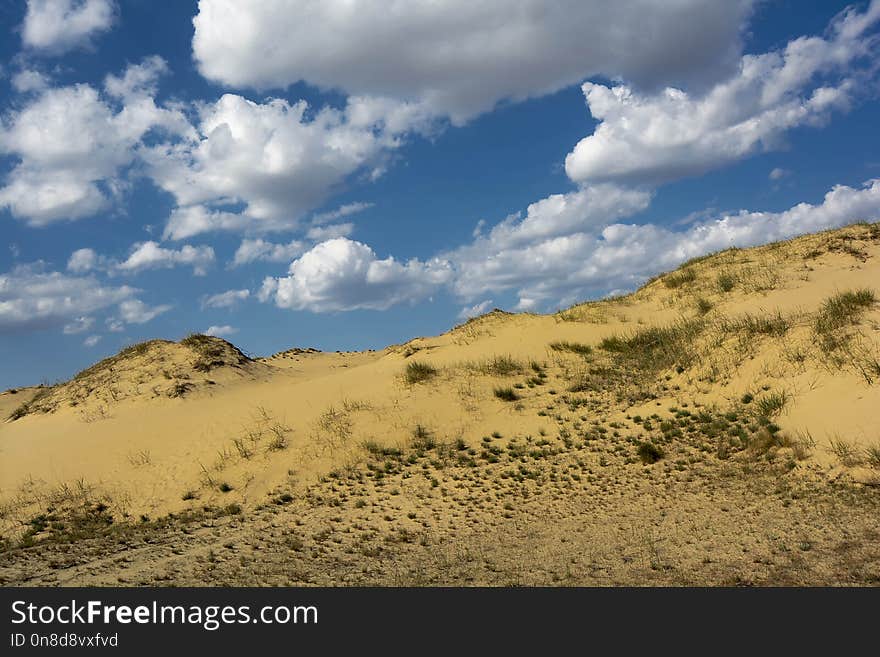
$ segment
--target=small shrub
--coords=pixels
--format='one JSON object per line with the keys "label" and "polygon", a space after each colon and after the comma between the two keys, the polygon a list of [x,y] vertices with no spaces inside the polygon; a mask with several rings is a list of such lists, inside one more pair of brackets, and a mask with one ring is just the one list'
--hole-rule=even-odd
{"label": "small shrub", "polygon": [[728,272],[721,272],[716,279],[717,286],[721,292],[726,293],[730,292],[735,287],[736,279],[732,273]]}
{"label": "small shrub", "polygon": [[412,361],[407,364],[405,372],[405,380],[411,385],[427,381],[437,375],[438,371],[435,367],[422,361]]}
{"label": "small shrub", "polygon": [[643,464],[653,464],[663,458],[664,454],[662,449],[650,442],[640,442],[637,449],[637,453]]}
{"label": "small shrub", "polygon": [[227,482],[221,482],[218,487],[219,490],[224,493],[232,491],[234,488],[232,485]]}
{"label": "small shrub", "polygon": [[520,399],[519,395],[515,392],[513,388],[509,387],[498,387],[494,389],[494,395],[495,397],[504,401],[511,402],[516,401]]}
{"label": "small shrub", "polygon": [[704,315],[711,311],[714,305],[708,300],[703,297],[699,297],[696,301],[696,307],[697,311],[700,315]]}

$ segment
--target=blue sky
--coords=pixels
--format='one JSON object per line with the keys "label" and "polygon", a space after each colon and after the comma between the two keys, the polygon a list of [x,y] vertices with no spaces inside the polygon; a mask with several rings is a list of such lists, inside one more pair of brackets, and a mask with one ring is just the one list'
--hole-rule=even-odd
{"label": "blue sky", "polygon": [[646,278],[694,256],[733,245],[746,246],[880,216],[880,131],[876,130],[880,3],[744,1],[620,2],[470,2],[349,3],[105,0],[34,0],[0,5],[0,227],[0,388],[61,379],[132,342],[211,330],[256,355],[301,345],[330,350],[378,348],[419,335],[440,333],[470,315],[491,309],[548,311],[582,300],[635,288]]}

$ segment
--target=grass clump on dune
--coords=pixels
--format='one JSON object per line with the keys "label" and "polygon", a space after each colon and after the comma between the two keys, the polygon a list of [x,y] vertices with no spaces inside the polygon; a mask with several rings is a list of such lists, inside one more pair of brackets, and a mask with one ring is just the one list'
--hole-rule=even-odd
{"label": "grass clump on dune", "polygon": [[509,376],[521,373],[525,368],[521,362],[509,356],[496,356],[484,364],[483,371],[487,374],[497,376]]}
{"label": "grass clump on dune", "polygon": [[421,361],[412,361],[407,364],[404,375],[407,383],[411,385],[428,381],[438,374],[438,370],[428,363]]}
{"label": "grass clump on dune", "polygon": [[835,294],[824,301],[815,319],[814,328],[817,334],[825,335],[850,325],[856,324],[866,310],[876,303],[875,293],[871,290],[864,288],[863,289],[848,291]]}
{"label": "grass clump on dune", "polygon": [[519,395],[510,387],[499,387],[494,389],[494,396],[499,399],[503,401],[511,402],[516,401],[520,399]]}
{"label": "grass clump on dune", "polygon": [[549,344],[550,348],[555,351],[569,352],[585,356],[591,354],[593,350],[591,346],[583,343],[564,341],[556,341]]}
{"label": "grass clump on dune", "polygon": [[689,366],[694,356],[694,343],[706,324],[700,320],[683,320],[667,326],[642,328],[629,335],[617,335],[604,338],[600,344],[600,348],[615,355],[628,364],[641,370],[656,372],[673,367],[684,368]]}
{"label": "grass clump on dune", "polygon": [[766,394],[755,401],[755,409],[759,416],[770,419],[778,415],[788,402],[788,395],[783,391]]}
{"label": "grass clump on dune", "polygon": [[761,335],[776,337],[783,337],[792,328],[792,320],[777,311],[775,314],[763,316],[748,313],[740,317],[721,320],[721,329],[725,332],[731,332],[739,334],[744,334],[750,337]]}
{"label": "grass clump on dune", "polygon": [[696,280],[697,276],[696,271],[690,268],[688,268],[667,275],[663,277],[663,281],[666,287],[672,289],[680,288],[681,287]]}

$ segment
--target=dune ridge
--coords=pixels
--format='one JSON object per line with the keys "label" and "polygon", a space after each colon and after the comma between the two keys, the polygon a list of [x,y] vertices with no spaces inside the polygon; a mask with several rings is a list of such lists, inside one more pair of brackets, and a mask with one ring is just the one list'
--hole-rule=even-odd
{"label": "dune ridge", "polygon": [[877,516],[880,501],[880,224],[860,224],[751,249],[732,249],[693,260],[624,296],[580,304],[550,315],[492,311],[434,337],[422,337],[378,351],[328,353],[299,348],[253,360],[222,339],[195,335],[178,343],[158,340],[131,347],[62,384],[0,396],[9,420],[0,426],[0,535],[0,581],[9,584],[221,583],[240,584],[390,584],[875,583],[880,580]]}

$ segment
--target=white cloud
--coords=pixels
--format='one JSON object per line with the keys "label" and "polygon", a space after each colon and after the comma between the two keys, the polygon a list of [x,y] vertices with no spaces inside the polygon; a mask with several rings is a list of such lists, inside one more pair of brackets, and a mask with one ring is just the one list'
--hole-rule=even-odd
{"label": "white cloud", "polygon": [[21,32],[24,45],[30,48],[43,51],[49,54],[61,54],[71,49],[89,44],[93,36],[110,28],[115,18],[115,3],[111,0],[28,0],[26,14]]}
{"label": "white cloud", "polygon": [[732,66],[740,49],[739,32],[752,2],[731,0],[658,2],[643,0],[610,3],[573,0],[564,2],[487,0],[410,1],[390,4],[382,0],[324,0],[277,0],[266,3],[244,3],[233,0],[201,0],[194,22],[193,54],[203,76],[235,87],[283,88],[302,79],[323,88],[340,89],[351,95],[387,97],[410,101],[460,124],[505,99],[517,100],[549,93],[595,75],[624,78],[650,86],[683,80],[701,82]]}
{"label": "white cloud", "polygon": [[329,223],[354,214],[362,212],[373,207],[374,203],[364,202],[355,202],[353,203],[345,204],[334,210],[315,214],[312,219],[312,223],[316,225]]}
{"label": "white cloud", "polygon": [[257,261],[274,262],[289,262],[303,253],[306,248],[305,243],[298,240],[294,240],[286,244],[276,244],[260,239],[244,239],[234,254],[231,266],[235,267]]}
{"label": "white cloud", "polygon": [[448,263],[438,259],[422,262],[414,259],[402,264],[392,258],[378,259],[374,251],[366,245],[346,238],[338,238],[318,244],[291,264],[289,276],[265,280],[258,297],[262,299],[274,298],[276,305],[283,308],[321,312],[361,309],[384,309],[403,302],[414,302],[426,298],[450,279],[452,272]]}
{"label": "white cloud", "polygon": [[478,231],[476,245],[491,251],[534,242],[583,230],[595,229],[623,217],[630,216],[648,207],[651,197],[648,192],[607,184],[582,187],[577,191],[564,194],[555,194],[529,205],[525,217],[515,214],[496,225],[484,239]]}
{"label": "white cloud", "polygon": [[490,308],[493,303],[491,299],[487,299],[472,306],[463,307],[459,313],[458,318],[461,319],[470,319],[482,315]]}
{"label": "white cloud", "polygon": [[238,333],[238,329],[228,325],[222,325],[220,326],[212,325],[202,333],[205,335],[219,337],[227,337]]}
{"label": "white cloud", "polygon": [[99,256],[92,248],[82,248],[73,252],[70,257],[67,264],[67,269],[72,272],[77,273],[84,273],[98,268]]}
{"label": "white cloud", "polygon": [[136,289],[126,286],[115,287],[103,285],[93,277],[70,276],[57,272],[45,272],[37,265],[22,265],[0,276],[0,332],[16,330],[28,330],[57,326],[119,303],[134,296]]}
{"label": "white cloud", "polygon": [[253,223],[247,215],[230,212],[212,210],[202,205],[194,205],[175,208],[171,213],[163,233],[164,239],[179,240],[186,239],[203,233],[221,230],[222,231],[245,232]]}
{"label": "white cloud", "polygon": [[202,302],[202,308],[231,308],[248,299],[250,295],[250,291],[245,288],[240,290],[231,290],[206,297]]}
{"label": "white cloud", "polygon": [[145,58],[141,63],[128,66],[121,77],[110,74],[105,78],[104,87],[106,91],[110,96],[123,99],[136,98],[143,96],[151,97],[156,95],[158,79],[163,75],[168,73],[168,66],[164,59],[156,55]]}
{"label": "white cloud", "polygon": [[349,237],[354,230],[354,223],[345,223],[343,224],[334,224],[323,226],[313,226],[307,231],[306,236],[308,239],[316,242],[324,241],[338,237]]}
{"label": "white cloud", "polygon": [[771,181],[777,181],[790,175],[792,172],[786,169],[777,167],[777,168],[772,169],[768,176]]}
{"label": "white cloud", "polygon": [[97,335],[90,335],[83,341],[83,345],[90,348],[96,346],[101,340],[103,336]]}
{"label": "white cloud", "polygon": [[[383,116],[370,117],[368,121],[356,112],[358,99],[349,99],[343,111],[325,107],[313,113],[304,101],[291,104],[279,98],[257,103],[233,94],[225,94],[217,102],[201,107],[197,139],[157,145],[142,151],[151,175],[160,186],[174,196],[178,205],[167,223],[164,236],[171,239],[184,239],[203,232],[219,230],[261,233],[294,229],[305,214],[323,203],[333,190],[354,174],[380,164],[388,151],[400,146],[400,135],[386,126]],[[352,204],[335,211],[340,217],[366,208],[365,204]]]}
{"label": "white cloud", "polygon": [[206,246],[194,247],[190,245],[185,245],[179,249],[161,247],[156,241],[148,241],[136,245],[127,259],[116,266],[117,270],[132,272],[136,272],[149,269],[172,268],[180,265],[191,266],[196,275],[205,275],[208,267],[214,263],[215,257],[213,248]]}
{"label": "white cloud", "polygon": [[118,108],[107,102],[94,87],[83,84],[58,88],[48,88],[0,124],[0,153],[14,156],[18,161],[0,188],[0,208],[9,208],[14,216],[26,220],[31,226],[42,226],[58,221],[79,219],[109,208],[111,199],[123,186],[121,176],[134,159],[134,149],[149,132],[159,129],[167,133],[187,134],[190,125],[178,109],[159,108],[145,92],[138,92],[131,83],[131,93]]}
{"label": "white cloud", "polygon": [[87,331],[94,325],[94,318],[89,316],[82,316],[75,319],[63,327],[63,333],[69,335],[82,333]]}
{"label": "white cloud", "polygon": [[759,150],[777,147],[785,131],[797,126],[821,124],[835,110],[846,110],[860,86],[860,76],[874,74],[877,38],[866,34],[880,18],[880,2],[874,0],[863,14],[848,10],[831,24],[828,38],[801,37],[789,42],[782,51],[743,56],[737,73],[701,96],[670,87],[657,94],[642,94],[623,84],[611,87],[587,82],[582,86],[591,114],[601,122],[592,134],[580,141],[566,159],[566,173],[576,182],[612,181],[654,185],[685,176],[698,174],[740,159]]}
{"label": "white cloud", "polygon": [[[129,324],[143,324],[170,310],[173,306],[167,305],[149,306],[141,301],[136,299],[123,301],[119,306],[119,319],[123,322]],[[113,330],[112,324],[110,329]]]}
{"label": "white cloud", "polygon": [[14,89],[20,93],[25,93],[42,91],[49,86],[49,80],[43,73],[33,70],[24,70],[18,72],[12,77],[11,82]]}

